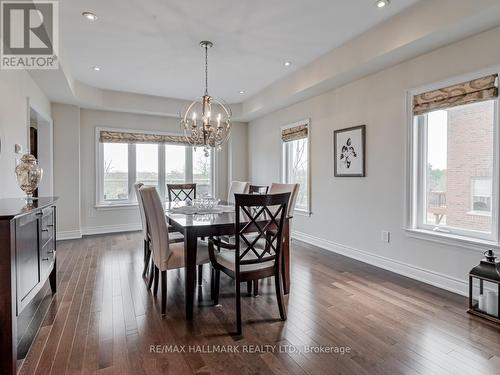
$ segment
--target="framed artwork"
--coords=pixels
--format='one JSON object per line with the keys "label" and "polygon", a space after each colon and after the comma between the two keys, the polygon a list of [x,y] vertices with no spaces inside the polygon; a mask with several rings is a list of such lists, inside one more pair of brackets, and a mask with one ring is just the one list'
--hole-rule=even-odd
{"label": "framed artwork", "polygon": [[365,147],[366,143],[365,139],[366,129],[366,125],[362,125],[333,131],[334,133],[333,137],[334,145],[334,177],[365,177]]}

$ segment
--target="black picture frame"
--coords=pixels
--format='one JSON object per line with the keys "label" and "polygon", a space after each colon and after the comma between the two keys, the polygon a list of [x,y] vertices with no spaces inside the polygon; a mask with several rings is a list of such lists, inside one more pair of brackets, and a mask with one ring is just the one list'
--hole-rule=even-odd
{"label": "black picture frame", "polygon": [[[366,125],[360,125],[347,128],[335,130],[333,134],[334,158],[334,177],[366,177]],[[339,155],[339,148],[337,142],[339,134],[347,132],[355,132],[359,130],[361,131],[361,138],[360,142],[362,149],[361,168],[361,172],[357,173],[345,173],[339,172],[337,167]]]}

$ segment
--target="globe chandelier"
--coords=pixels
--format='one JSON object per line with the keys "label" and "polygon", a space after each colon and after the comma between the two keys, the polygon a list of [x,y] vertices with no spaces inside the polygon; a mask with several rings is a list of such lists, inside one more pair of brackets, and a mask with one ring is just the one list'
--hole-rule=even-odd
{"label": "globe chandelier", "polygon": [[221,100],[210,96],[208,92],[208,49],[213,47],[213,43],[209,41],[201,41],[199,45],[205,49],[205,91],[203,96],[195,99],[187,108],[181,116],[181,128],[183,129],[186,140],[191,146],[204,148],[205,156],[208,157],[210,149],[213,148],[220,150],[222,145],[229,139],[231,130],[231,109]]}

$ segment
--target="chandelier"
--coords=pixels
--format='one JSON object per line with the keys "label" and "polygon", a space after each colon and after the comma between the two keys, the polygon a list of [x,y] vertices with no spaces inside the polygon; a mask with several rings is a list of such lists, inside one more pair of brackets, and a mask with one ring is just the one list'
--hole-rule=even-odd
{"label": "chandelier", "polygon": [[186,140],[189,144],[195,147],[204,147],[205,156],[208,157],[210,148],[216,148],[220,150],[222,145],[229,139],[231,128],[231,112],[229,107],[223,103],[223,101],[213,97],[208,94],[208,48],[212,47],[213,43],[209,41],[201,41],[200,44],[205,50],[205,92],[203,96],[195,99],[187,108],[181,118],[181,128],[183,129]]}

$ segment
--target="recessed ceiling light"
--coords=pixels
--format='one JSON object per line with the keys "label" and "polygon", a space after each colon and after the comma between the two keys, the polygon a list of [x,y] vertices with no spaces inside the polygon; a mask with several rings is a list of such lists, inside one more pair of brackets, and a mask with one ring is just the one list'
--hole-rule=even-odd
{"label": "recessed ceiling light", "polygon": [[94,13],[86,11],[82,13],[82,16],[91,21],[95,21],[99,18]]}
{"label": "recessed ceiling light", "polygon": [[286,61],[282,64],[287,67],[292,65],[292,62],[290,61]]}
{"label": "recessed ceiling light", "polygon": [[92,70],[95,71],[100,71],[100,67],[96,66],[92,66]]}
{"label": "recessed ceiling light", "polygon": [[383,8],[388,5],[390,4],[390,0],[379,0],[375,3],[378,9],[379,8]]}
{"label": "recessed ceiling light", "polygon": [[239,94],[245,94],[245,92],[246,91],[243,90],[239,91]]}

